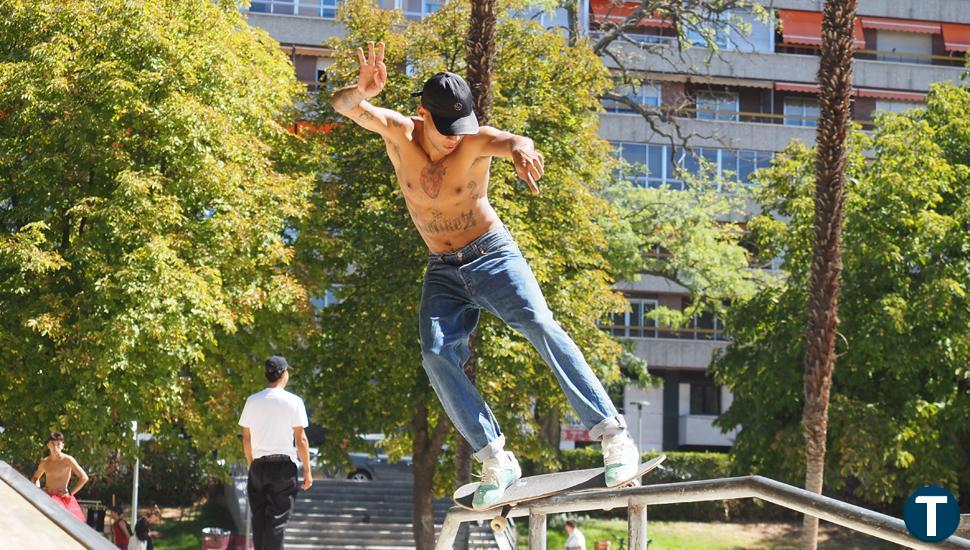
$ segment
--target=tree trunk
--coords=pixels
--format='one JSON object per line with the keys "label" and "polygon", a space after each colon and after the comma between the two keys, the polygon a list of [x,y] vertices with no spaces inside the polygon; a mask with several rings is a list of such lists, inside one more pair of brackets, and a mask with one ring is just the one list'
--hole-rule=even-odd
{"label": "tree trunk", "polygon": [[580,28],[579,3],[578,0],[565,0],[562,7],[566,10],[567,14],[568,35],[567,42],[569,46],[575,46],[581,33]]}
{"label": "tree trunk", "polygon": [[433,514],[434,476],[441,447],[450,431],[450,424],[444,414],[441,415],[434,427],[430,428],[428,421],[428,410],[426,404],[420,403],[415,408],[412,418],[411,426],[413,439],[412,450],[414,475],[412,529],[416,549],[421,550],[432,550],[435,545],[434,519]]}
{"label": "tree trunk", "polygon": [[[466,53],[467,79],[474,98],[474,108],[479,124],[486,125],[490,117],[492,98],[490,87],[495,55],[495,40],[494,36],[496,20],[495,12],[496,0],[472,0],[468,35],[466,41]],[[456,447],[455,466],[456,486],[471,482],[472,463],[473,450],[460,434],[456,433]],[[464,367],[465,373],[474,385],[476,378],[479,339],[476,331],[471,334],[469,340],[470,356]],[[455,541],[459,548],[468,548],[468,524],[464,523],[461,528]]]}
{"label": "tree trunk", "polygon": [[496,0],[472,0],[471,4],[470,25],[466,42],[467,48],[466,62],[468,69],[467,79],[474,96],[474,108],[480,124],[487,124],[490,118],[492,101],[491,86],[495,52],[495,40],[494,36],[496,20],[495,12]]}
{"label": "tree trunk", "polygon": [[[456,429],[454,433],[455,441],[455,478],[456,488],[471,482],[471,477],[473,465],[473,450],[469,444]],[[477,332],[471,332],[469,339],[469,347],[470,353],[469,358],[464,367],[465,373],[473,385],[476,381],[478,337]],[[455,547],[461,550],[468,548],[469,532],[469,522],[463,522],[456,537]]]}
{"label": "tree trunk", "polygon": [[[840,285],[841,259],[841,242],[845,178],[846,146],[851,101],[853,33],[857,0],[826,0],[823,17],[821,58],[818,79],[820,86],[820,113],[817,134],[817,148],[813,255],[808,302],[804,387],[805,398],[802,425],[805,440],[806,490],[821,494],[824,476],[829,399],[835,359],[834,346],[838,322],[838,297]],[[805,515],[801,545],[803,549],[815,549],[817,545],[818,518]]]}

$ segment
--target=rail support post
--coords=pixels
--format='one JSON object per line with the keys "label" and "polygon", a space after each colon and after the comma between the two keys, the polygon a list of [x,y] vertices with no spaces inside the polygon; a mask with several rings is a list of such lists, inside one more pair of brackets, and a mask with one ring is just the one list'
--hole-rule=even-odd
{"label": "rail support post", "polygon": [[647,534],[647,504],[631,501],[628,507],[628,532],[629,550],[647,550],[648,545]]}
{"label": "rail support post", "polygon": [[538,512],[530,510],[529,523],[529,546],[530,550],[546,550],[546,531],[547,517],[545,513]]}

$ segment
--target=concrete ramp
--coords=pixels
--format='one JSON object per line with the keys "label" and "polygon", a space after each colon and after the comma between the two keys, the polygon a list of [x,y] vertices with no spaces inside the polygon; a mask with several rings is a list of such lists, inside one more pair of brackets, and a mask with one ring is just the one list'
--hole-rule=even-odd
{"label": "concrete ramp", "polygon": [[0,461],[0,548],[7,550],[73,549],[118,550],[106,538],[70,514],[54,501],[43,491],[5,462]]}

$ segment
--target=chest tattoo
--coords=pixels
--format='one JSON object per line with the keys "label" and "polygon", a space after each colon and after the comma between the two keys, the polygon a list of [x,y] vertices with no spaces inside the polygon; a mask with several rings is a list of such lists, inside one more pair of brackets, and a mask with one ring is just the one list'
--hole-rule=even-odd
{"label": "chest tattoo", "polygon": [[427,164],[422,170],[421,177],[421,184],[423,189],[428,196],[433,199],[439,195],[442,185],[446,169],[442,161]]}

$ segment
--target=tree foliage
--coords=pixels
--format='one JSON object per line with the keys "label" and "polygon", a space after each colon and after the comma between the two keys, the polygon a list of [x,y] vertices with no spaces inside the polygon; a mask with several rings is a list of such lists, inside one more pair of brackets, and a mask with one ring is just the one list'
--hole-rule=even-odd
{"label": "tree foliage", "polygon": [[301,92],[289,62],[264,32],[248,27],[233,2],[97,0],[0,1],[0,364],[1,452],[16,460],[36,460],[49,429],[64,430],[82,462],[104,459],[109,449],[133,449],[129,420],[150,421],[154,432],[186,430],[200,450],[239,456],[235,419],[245,394],[261,385],[255,361],[285,339],[286,316],[302,308],[304,292],[288,269],[292,253],[282,230],[305,215],[313,170],[300,141],[286,130],[291,104]]}
{"label": "tree foliage", "polygon": [[[880,117],[873,137],[854,135],[848,156],[843,249],[843,288],[840,300],[839,364],[833,379],[825,484],[832,491],[845,490],[871,502],[886,502],[907,495],[915,487],[936,483],[967,492],[970,467],[970,298],[970,131],[965,114],[970,104],[968,88],[942,84],[931,91],[925,110]],[[762,176],[764,184],[757,197],[766,211],[748,225],[764,256],[784,255],[785,279],[733,308],[727,323],[734,342],[713,364],[713,372],[734,392],[734,403],[718,422],[723,428],[742,427],[733,450],[742,469],[795,480],[805,475],[800,430],[803,341],[812,237],[814,150],[794,144]]]}

